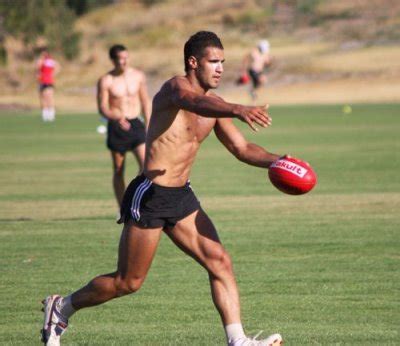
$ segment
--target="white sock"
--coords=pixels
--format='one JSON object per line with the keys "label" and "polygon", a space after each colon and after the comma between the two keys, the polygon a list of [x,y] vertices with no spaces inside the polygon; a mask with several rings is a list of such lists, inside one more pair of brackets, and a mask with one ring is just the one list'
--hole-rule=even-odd
{"label": "white sock", "polygon": [[55,110],[54,108],[50,108],[49,107],[48,112],[49,121],[54,121],[55,119]]}
{"label": "white sock", "polygon": [[228,344],[233,345],[236,340],[246,337],[241,323],[234,323],[225,326],[225,330],[228,342]]}
{"label": "white sock", "polygon": [[71,296],[67,296],[67,297],[60,299],[57,305],[57,308],[60,313],[66,318],[69,319],[76,311],[73,307],[71,301]]}
{"label": "white sock", "polygon": [[42,111],[42,119],[44,122],[48,121],[48,110],[47,108],[43,108]]}

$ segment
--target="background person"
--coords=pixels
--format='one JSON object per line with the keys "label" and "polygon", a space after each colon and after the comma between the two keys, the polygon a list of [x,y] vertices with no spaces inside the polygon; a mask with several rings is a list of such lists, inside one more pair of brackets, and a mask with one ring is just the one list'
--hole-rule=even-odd
{"label": "background person", "polygon": [[258,96],[258,91],[265,83],[267,79],[265,72],[265,69],[269,67],[272,63],[272,58],[270,54],[270,42],[266,40],[262,40],[258,42],[257,46],[252,49],[249,54],[244,57],[242,67],[242,76],[248,73],[252,83],[251,85],[250,94],[253,100],[256,100]]}
{"label": "background person", "polygon": [[143,171],[143,167],[145,152],[145,126],[140,119],[140,115],[143,114],[147,126],[148,125],[151,112],[150,100],[148,95],[145,74],[141,71],[129,66],[129,54],[125,46],[118,44],[112,46],[109,51],[109,56],[115,68],[100,78],[97,89],[97,100],[99,112],[108,119],[107,138],[107,146],[110,151],[113,165],[113,185],[115,196],[120,207],[125,189],[124,174],[126,155],[127,150],[133,152],[139,167],[139,172]]}
{"label": "background person", "polygon": [[55,81],[54,79],[55,75],[59,73],[60,69],[60,65],[49,53],[47,49],[43,49],[37,61],[36,66],[37,76],[39,83],[39,98],[40,102],[42,119],[44,122],[53,121],[55,120],[55,111],[54,88]]}
{"label": "background person", "polygon": [[224,52],[221,41],[214,33],[201,31],[192,36],[185,44],[184,53],[186,75],[173,78],[165,82],[153,100],[153,110],[146,142],[146,156],[144,172],[133,180],[127,189],[122,206],[120,223],[125,223],[120,240],[118,262],[116,271],[95,277],[85,286],[64,298],[58,295],[51,295],[44,300],[45,319],[42,333],[44,342],[48,345],[59,345],[61,335],[68,325],[68,320],[76,310],[102,304],[108,301],[138,291],[143,284],[155,255],[163,230],[176,245],[207,271],[214,305],[219,313],[225,330],[228,346],[276,346],[282,344],[282,336],[274,334],[264,340],[255,340],[246,336],[242,327],[239,295],[231,259],[221,242],[212,222],[200,205],[190,185],[189,178],[192,167],[201,144],[212,131],[226,148],[241,161],[253,166],[267,168],[280,157],[245,139],[231,119],[235,117],[248,124],[255,131],[257,126],[267,127],[272,123],[265,107],[245,106],[226,102],[211,91],[218,87],[223,73]]}

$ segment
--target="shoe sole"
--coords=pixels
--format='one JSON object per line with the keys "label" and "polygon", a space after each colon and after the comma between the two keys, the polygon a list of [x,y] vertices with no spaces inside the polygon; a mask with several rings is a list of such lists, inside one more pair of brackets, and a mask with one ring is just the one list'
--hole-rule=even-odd
{"label": "shoe sole", "polygon": [[43,327],[41,330],[41,336],[42,336],[41,340],[45,345],[48,341],[48,337],[51,333],[51,321],[52,315],[54,311],[56,301],[61,297],[58,295],[51,295],[42,301],[43,306],[42,310],[44,313],[44,320]]}

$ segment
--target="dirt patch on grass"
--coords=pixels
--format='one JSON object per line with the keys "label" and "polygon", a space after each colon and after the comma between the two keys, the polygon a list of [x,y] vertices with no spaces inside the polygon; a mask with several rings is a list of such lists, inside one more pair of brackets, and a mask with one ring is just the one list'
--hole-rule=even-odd
{"label": "dirt patch on grass", "polygon": [[13,103],[0,103],[0,112],[4,111],[7,112],[23,112],[30,111],[34,109],[32,106],[26,104],[15,102]]}
{"label": "dirt patch on grass", "polygon": [[0,201],[0,222],[44,220],[65,220],[103,218],[115,218],[116,210],[115,201],[111,199],[109,200],[64,200],[42,201]]}

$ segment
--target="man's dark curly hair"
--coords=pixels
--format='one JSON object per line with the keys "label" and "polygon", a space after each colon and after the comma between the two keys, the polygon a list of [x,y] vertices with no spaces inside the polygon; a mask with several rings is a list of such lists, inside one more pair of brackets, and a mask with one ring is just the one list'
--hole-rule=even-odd
{"label": "man's dark curly hair", "polygon": [[185,72],[189,71],[189,67],[188,60],[190,56],[194,56],[198,60],[203,56],[204,50],[208,47],[213,47],[217,48],[224,49],[222,44],[219,38],[215,33],[208,31],[200,31],[195,34],[191,36],[185,44],[184,49],[184,54]]}

